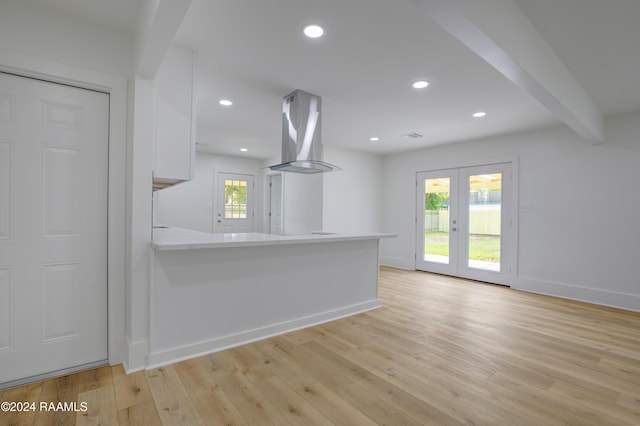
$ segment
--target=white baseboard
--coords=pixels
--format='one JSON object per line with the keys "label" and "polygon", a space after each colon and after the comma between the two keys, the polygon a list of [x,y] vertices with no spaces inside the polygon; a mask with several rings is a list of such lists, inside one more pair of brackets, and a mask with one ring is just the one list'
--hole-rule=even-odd
{"label": "white baseboard", "polygon": [[122,364],[127,374],[138,371],[143,370],[147,367],[147,360],[149,349],[149,341],[145,339],[140,341],[132,342],[127,337],[127,354],[126,361]]}
{"label": "white baseboard", "polygon": [[381,306],[377,299],[367,302],[317,314],[277,324],[245,331],[244,332],[194,344],[187,345],[149,354],[147,358],[147,369],[155,368],[215,352],[290,332],[372,310]]}
{"label": "white baseboard", "polygon": [[558,282],[544,281],[526,277],[516,277],[512,283],[511,288],[529,292],[542,294],[601,305],[633,311],[640,312],[640,295],[608,291],[600,289],[595,289],[577,286]]}
{"label": "white baseboard", "polygon": [[[640,312],[640,295],[625,293],[582,287],[564,283],[540,280],[528,277],[515,277],[509,286],[513,289],[542,294],[601,305],[633,311]],[[409,259],[380,256],[380,265],[393,267],[408,270],[415,270],[415,265],[413,261]]]}
{"label": "white baseboard", "polygon": [[390,257],[385,256],[381,256],[379,260],[380,265],[392,267],[401,269],[410,270],[415,270],[415,261],[407,259]]}

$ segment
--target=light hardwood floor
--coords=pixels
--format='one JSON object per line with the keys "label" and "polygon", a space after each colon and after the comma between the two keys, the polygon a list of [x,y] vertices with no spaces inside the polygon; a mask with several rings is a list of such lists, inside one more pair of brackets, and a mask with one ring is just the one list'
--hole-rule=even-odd
{"label": "light hardwood floor", "polygon": [[535,425],[552,424],[593,425],[640,425],[640,314],[511,290],[507,288],[424,273],[381,268],[379,295],[383,307],[374,311],[161,368],[126,375],[121,366],[105,367],[0,392],[0,401],[55,402],[86,402],[88,410],[80,413],[56,412],[0,413],[0,424],[70,424],[200,425],[246,424],[251,425],[280,424],[308,425],[321,424],[365,425],[376,424],[454,425],[461,424]]}

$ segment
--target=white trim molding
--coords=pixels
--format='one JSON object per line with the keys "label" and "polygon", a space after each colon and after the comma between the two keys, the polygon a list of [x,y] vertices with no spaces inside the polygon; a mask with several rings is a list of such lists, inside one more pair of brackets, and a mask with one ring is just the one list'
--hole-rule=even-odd
{"label": "white trim molding", "polygon": [[377,299],[372,301],[346,307],[313,315],[306,317],[254,329],[206,341],[173,348],[149,354],[147,369],[151,369],[231,348],[290,332],[317,325],[373,310],[381,306]]}
{"label": "white trim molding", "polygon": [[380,256],[380,265],[401,269],[408,270],[415,270],[415,259],[408,259],[398,258],[386,256]]}
{"label": "white trim molding", "polygon": [[149,340],[147,339],[136,341],[134,342],[127,338],[127,344],[128,352],[127,357],[123,364],[124,369],[127,374],[138,371],[144,370],[147,366],[147,359],[149,352]]}
{"label": "white trim molding", "polygon": [[540,280],[526,277],[517,277],[512,284],[512,289],[535,293],[601,305],[616,308],[638,312],[640,312],[640,296],[632,294],[595,289],[557,282]]}

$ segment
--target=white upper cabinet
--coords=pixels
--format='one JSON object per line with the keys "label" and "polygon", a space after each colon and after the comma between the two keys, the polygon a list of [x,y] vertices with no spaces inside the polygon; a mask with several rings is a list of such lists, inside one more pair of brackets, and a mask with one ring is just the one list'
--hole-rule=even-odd
{"label": "white upper cabinet", "polygon": [[155,109],[156,114],[154,166],[154,189],[159,189],[192,179],[194,174],[195,158],[195,116],[194,71],[195,53],[190,49],[175,46],[171,46],[156,76],[155,83],[156,96]]}

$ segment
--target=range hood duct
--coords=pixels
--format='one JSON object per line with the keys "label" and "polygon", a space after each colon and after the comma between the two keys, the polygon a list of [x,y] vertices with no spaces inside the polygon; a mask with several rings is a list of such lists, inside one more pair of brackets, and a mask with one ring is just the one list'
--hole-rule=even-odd
{"label": "range hood duct", "polygon": [[289,172],[311,174],[342,169],[337,166],[322,161],[321,126],[321,97],[301,90],[297,90],[284,97],[282,119],[282,163],[268,167],[274,171]]}

